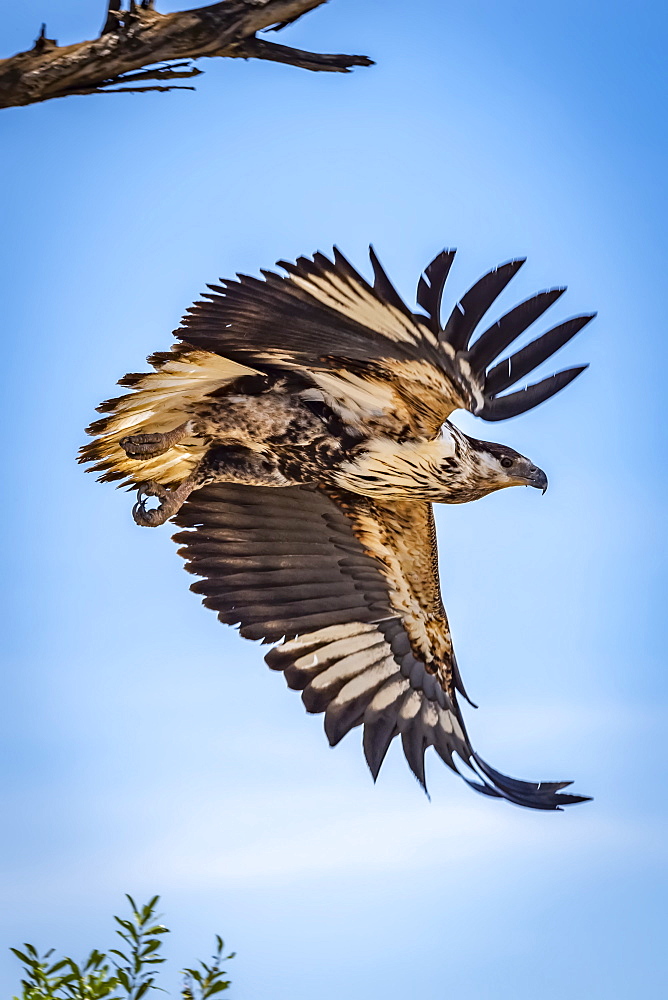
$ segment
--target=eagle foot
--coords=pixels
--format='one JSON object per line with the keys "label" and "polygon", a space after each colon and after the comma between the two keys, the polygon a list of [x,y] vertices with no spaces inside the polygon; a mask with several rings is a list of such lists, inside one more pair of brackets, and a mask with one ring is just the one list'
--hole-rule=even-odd
{"label": "eagle foot", "polygon": [[142,434],[125,437],[120,439],[119,443],[129,458],[144,459],[160,455],[164,453],[169,449],[169,445],[164,441],[165,435],[157,433],[152,434]]}
{"label": "eagle foot", "polygon": [[[147,481],[139,485],[137,493],[137,501],[133,507],[132,512],[134,520],[140,526],[154,527],[162,525],[180,509],[190,490],[186,492],[179,487],[173,490],[169,490],[154,481]],[[160,501],[159,506],[152,508],[146,508],[146,501],[153,496]]]}
{"label": "eagle foot", "polygon": [[193,432],[193,421],[186,421],[171,431],[164,433],[147,433],[127,436],[120,439],[119,444],[130,459],[144,460],[162,455],[185,437]]}

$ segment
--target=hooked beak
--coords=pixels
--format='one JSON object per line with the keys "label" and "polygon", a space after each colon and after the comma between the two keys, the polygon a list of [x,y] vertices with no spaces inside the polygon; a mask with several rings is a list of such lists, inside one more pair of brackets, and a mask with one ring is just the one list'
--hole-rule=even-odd
{"label": "hooked beak", "polygon": [[541,490],[544,495],[548,487],[548,480],[546,474],[540,469],[534,466],[531,466],[526,477],[526,483],[528,485]]}

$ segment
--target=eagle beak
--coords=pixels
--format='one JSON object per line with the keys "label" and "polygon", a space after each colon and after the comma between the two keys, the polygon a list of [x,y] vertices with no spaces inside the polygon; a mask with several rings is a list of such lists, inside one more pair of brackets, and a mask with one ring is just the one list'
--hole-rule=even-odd
{"label": "eagle beak", "polygon": [[528,471],[527,480],[527,484],[533,487],[541,490],[544,495],[548,487],[548,480],[546,474],[539,468],[532,466]]}

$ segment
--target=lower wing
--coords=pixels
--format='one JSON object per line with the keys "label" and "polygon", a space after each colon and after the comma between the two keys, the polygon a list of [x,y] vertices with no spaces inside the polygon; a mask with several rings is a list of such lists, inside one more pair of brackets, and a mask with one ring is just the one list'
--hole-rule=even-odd
{"label": "lower wing", "polygon": [[203,578],[191,586],[226,624],[239,625],[241,636],[279,644],[265,656],[269,667],[283,671],[289,687],[301,690],[307,712],[324,713],[326,734],[332,746],[354,727],[362,725],[364,753],[375,780],[392,739],[400,736],[407,762],[421,784],[425,786],[425,751],[429,746],[477,791],[532,808],[553,809],[585,799],[558,791],[570,782],[532,783],[509,778],[488,766],[472,749],[457,701],[457,692],[463,693],[438,584],[436,545],[431,506],[425,503],[377,502],[352,494],[302,486],[280,489],[218,484],[196,491],[175,519],[184,530],[175,536],[189,571]]}

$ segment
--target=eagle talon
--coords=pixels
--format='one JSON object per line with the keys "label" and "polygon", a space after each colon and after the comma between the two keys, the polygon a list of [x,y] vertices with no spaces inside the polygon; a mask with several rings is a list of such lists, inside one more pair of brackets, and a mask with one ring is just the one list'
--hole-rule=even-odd
{"label": "eagle talon", "polygon": [[[179,504],[177,498],[170,496],[170,492],[158,483],[150,481],[139,484],[137,495],[137,500],[132,510],[133,518],[138,525],[154,527],[163,524],[178,508]],[[160,504],[156,508],[146,509],[145,502],[151,497],[155,497],[160,500]]]}
{"label": "eagle talon", "polygon": [[[186,499],[196,486],[192,476],[173,489],[169,489],[154,481],[148,481],[138,484],[137,493],[137,501],[133,507],[132,512],[135,521],[139,526],[155,527],[161,525],[178,512]],[[159,506],[147,509],[145,503],[151,496],[159,499]]]}
{"label": "eagle talon", "polygon": [[154,481],[146,481],[138,484],[138,499],[143,505],[144,498],[155,497],[164,502],[169,495],[169,491],[162,485]]}

